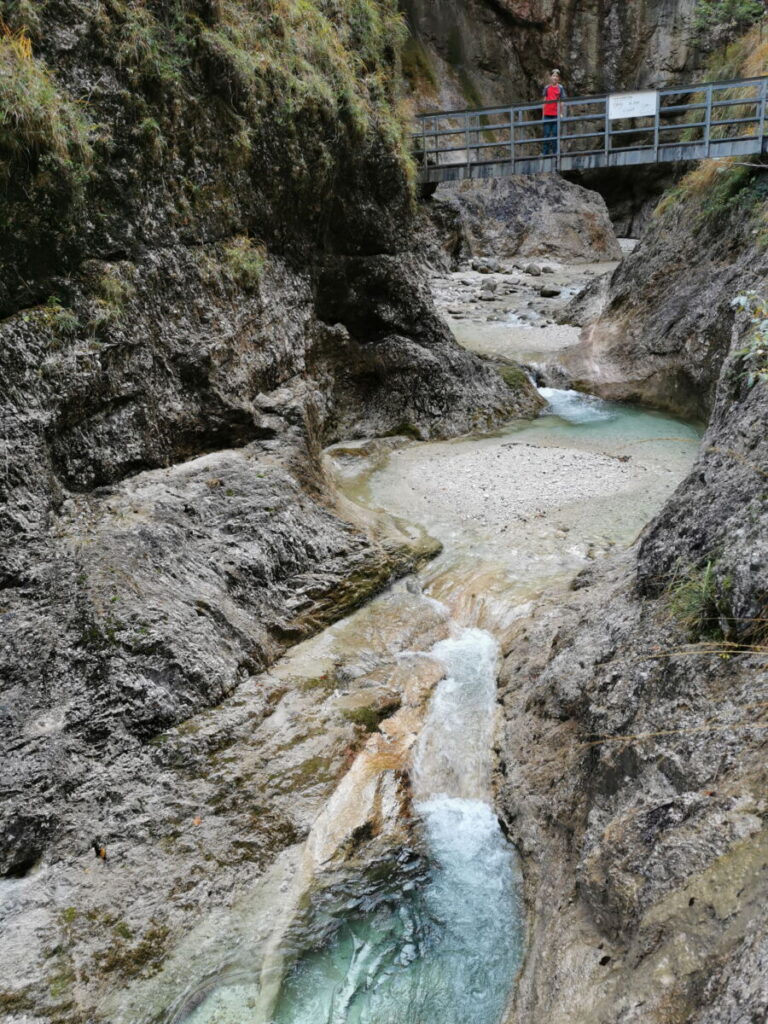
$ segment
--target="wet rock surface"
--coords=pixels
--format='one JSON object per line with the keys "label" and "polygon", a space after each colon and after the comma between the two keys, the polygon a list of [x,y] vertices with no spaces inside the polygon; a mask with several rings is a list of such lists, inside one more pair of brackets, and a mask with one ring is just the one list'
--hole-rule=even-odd
{"label": "wet rock surface", "polygon": [[[398,775],[441,670],[435,662],[420,654],[446,635],[445,614],[404,588],[396,589],[322,637],[297,646],[269,672],[254,672],[213,709],[188,718],[181,726],[154,734],[150,743],[122,742],[119,750],[84,768],[82,780],[72,779],[65,826],[41,866],[23,877],[2,882],[5,976],[2,988],[3,1011],[45,1020],[131,1022],[163,1020],[186,1005],[214,971],[238,967],[251,973],[269,960],[271,935],[290,925],[314,875],[326,873],[326,885],[354,854],[371,864],[411,840],[401,826],[402,787]],[[376,754],[385,740],[377,725],[386,716],[388,753]],[[93,841],[105,856],[94,855]]]}
{"label": "wet rock surface", "polygon": [[[57,68],[57,86],[94,114],[96,162],[68,192],[36,149],[11,178],[0,284],[4,453],[0,483],[0,733],[3,742],[0,1014],[15,1024],[154,1024],[192,1009],[216,972],[279,968],[272,931],[285,934],[320,871],[376,866],[398,848],[415,857],[403,768],[441,670],[424,654],[447,633],[446,615],[415,586],[396,588],[331,634],[305,640],[437,551],[422,533],[363,512],[329,483],[320,449],[343,436],[446,437],[537,412],[540,402],[514,359],[493,341],[493,366],[458,347],[435,310],[417,258],[404,164],[379,130],[338,129],[346,114],[305,110],[285,132],[215,36],[221,4],[194,4],[189,64],[138,68],[122,49],[126,5],[49,4],[52,22],[35,37],[36,57]],[[558,607],[540,607],[531,623],[510,616],[499,795],[510,832],[526,858],[535,918],[516,1011],[529,1020],[734,1020],[765,1013],[764,655],[756,623],[765,619],[764,383],[748,390],[737,360],[721,386],[711,433],[695,471],[625,565],[582,575]],[[568,300],[568,274],[516,234],[517,268],[490,251],[503,241],[497,217],[475,209],[465,222],[443,209],[439,239],[446,276],[434,287],[457,321],[480,310],[531,334]],[[749,283],[763,266],[714,230],[709,276],[689,282],[691,297],[706,283],[706,346],[658,291],[690,272],[694,242],[675,265],[673,231],[664,253],[649,250],[616,278],[635,294],[644,258],[654,271],[642,300],[667,322],[653,334],[652,373],[684,373],[712,399],[729,313],[712,268]],[[612,56],[605,80],[622,82],[624,6],[589,21]],[[706,589],[696,623],[670,616],[670,582]],[[449,264],[469,236],[477,263],[454,279]],[[516,5],[505,14],[538,34],[543,13]],[[531,48],[525,82],[538,78],[542,52]],[[392,54],[373,55],[378,89]],[[696,633],[716,620],[722,648]],[[655,380],[638,396],[664,404]],[[666,71],[688,58],[665,48]],[[574,84],[596,74],[594,59]]]}
{"label": "wet rock surface", "polygon": [[[2,482],[4,691],[12,709],[2,722],[8,744],[20,750],[6,778],[8,822],[4,869],[34,862],[56,831],[60,812],[52,798],[36,810],[33,792],[44,793],[56,763],[57,787],[65,787],[71,759],[113,756],[121,745],[113,736],[115,727],[142,738],[215,702],[294,641],[349,609],[413,562],[385,550],[362,528],[338,518],[319,469],[318,448],[341,434],[450,435],[538,409],[539,402],[527,380],[512,385],[457,346],[433,309],[427,288],[407,256],[348,261],[322,275],[319,299],[313,300],[311,277],[274,258],[247,291],[233,276],[221,248],[167,250],[135,263],[90,263],[70,284],[76,325],[95,312],[87,281],[104,275],[124,289],[120,304],[98,328],[62,327],[47,306],[8,317],[0,326],[7,358],[2,367],[6,460]],[[48,709],[56,718],[62,746],[47,742],[42,758],[22,738]]]}
{"label": "wet rock surface", "polygon": [[[604,1021],[737,1020],[745,1011],[759,1020],[768,995],[762,982],[753,984],[754,959],[742,956],[765,931],[765,855],[766,851],[764,737],[765,655],[743,653],[724,659],[704,645],[692,645],[661,602],[639,603],[632,590],[632,556],[625,563],[578,580],[579,590],[560,595],[557,605],[542,606],[510,641],[511,650],[502,677],[506,720],[500,793],[512,837],[522,850],[530,894],[531,932],[528,958],[509,1020]],[[722,993],[718,1017],[708,1017],[712,992]]]}

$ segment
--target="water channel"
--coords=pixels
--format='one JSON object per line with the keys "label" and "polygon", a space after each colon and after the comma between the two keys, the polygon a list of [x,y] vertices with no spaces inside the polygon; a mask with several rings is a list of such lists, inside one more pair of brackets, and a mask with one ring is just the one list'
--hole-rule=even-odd
{"label": "water channel", "polygon": [[[498,659],[511,623],[529,612],[532,599],[615,547],[629,544],[684,475],[694,455],[700,431],[669,418],[571,392],[543,389],[547,412],[535,423],[513,423],[492,435],[382,449],[363,444],[343,446],[332,452],[342,486],[352,500],[422,524],[444,547],[411,587],[430,614],[442,614],[449,635],[426,652],[444,668],[408,760],[415,846],[376,868],[379,874],[348,874],[313,902],[304,892],[301,911],[273,944],[270,973],[215,979],[194,1010],[172,1020],[199,1024],[501,1024],[524,952],[525,921],[520,868],[515,850],[505,840],[493,809],[492,777]],[[385,598],[374,608],[384,630],[388,606]]]}

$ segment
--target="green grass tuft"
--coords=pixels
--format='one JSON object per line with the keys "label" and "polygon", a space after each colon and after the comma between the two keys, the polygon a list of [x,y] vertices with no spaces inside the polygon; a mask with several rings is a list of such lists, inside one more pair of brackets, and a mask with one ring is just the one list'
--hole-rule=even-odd
{"label": "green grass tuft", "polygon": [[91,127],[82,107],[70,98],[55,82],[45,65],[32,55],[32,46],[26,31],[13,32],[0,20],[0,182],[10,181],[19,167],[28,168],[31,164],[39,177],[55,175],[72,189],[80,189],[89,177],[93,159],[93,152],[89,138]]}
{"label": "green grass tuft", "polygon": [[224,248],[225,266],[233,280],[245,291],[253,291],[257,289],[263,275],[267,260],[267,254],[265,246],[244,236],[239,236]]}
{"label": "green grass tuft", "polygon": [[691,640],[723,638],[722,620],[727,616],[716,575],[714,562],[710,559],[704,566],[692,567],[678,572],[667,589],[666,595],[667,607],[671,618],[686,630]]}

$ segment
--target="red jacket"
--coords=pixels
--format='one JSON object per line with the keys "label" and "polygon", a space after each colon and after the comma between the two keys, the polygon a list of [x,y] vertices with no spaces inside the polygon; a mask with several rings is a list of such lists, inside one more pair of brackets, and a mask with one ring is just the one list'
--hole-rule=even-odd
{"label": "red jacket", "polygon": [[558,112],[558,104],[566,98],[565,90],[562,85],[550,85],[545,86],[542,94],[545,101],[543,108],[543,112],[544,116],[557,116]]}

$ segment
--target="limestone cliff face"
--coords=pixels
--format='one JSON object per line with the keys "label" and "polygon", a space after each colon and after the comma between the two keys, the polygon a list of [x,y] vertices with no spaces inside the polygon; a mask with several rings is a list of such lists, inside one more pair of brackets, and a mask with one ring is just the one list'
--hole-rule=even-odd
{"label": "limestone cliff face", "polygon": [[632,4],[619,0],[445,0],[406,0],[405,7],[414,37],[411,65],[420,103],[424,109],[457,108],[474,105],[534,101],[550,68],[560,67],[571,95],[665,84],[682,74],[691,75],[699,71],[700,57],[691,42],[690,29],[695,0],[641,0]]}
{"label": "limestone cliff face", "polygon": [[750,167],[728,167],[714,162],[702,165],[665,199],[648,231],[635,251],[619,266],[601,296],[602,284],[577,300],[566,316],[583,324],[586,310],[599,310],[601,314],[586,325],[579,344],[565,353],[561,361],[575,385],[607,397],[641,401],[693,418],[708,419],[714,404],[716,388],[728,347],[735,314],[731,304],[736,295],[764,288],[768,259],[763,243],[766,190],[762,173]]}
{"label": "limestone cliff face", "polygon": [[764,1019],[768,1011],[766,887],[765,661],[768,612],[768,527],[765,480],[768,473],[768,390],[756,371],[765,366],[765,352],[747,353],[755,326],[729,306],[735,293],[765,286],[765,255],[758,231],[766,204],[760,179],[736,169],[726,173],[721,192],[697,193],[695,186],[708,167],[685,186],[612,280],[605,310],[572,356],[594,385],[601,374],[586,369],[604,361],[625,372],[626,394],[708,416],[709,425],[692,471],[624,559],[581,575],[570,591],[539,607],[513,640],[504,673],[506,724],[501,792],[512,832],[526,856],[533,922],[531,944],[510,1022],[692,1022],[708,1024]]}
{"label": "limestone cliff face", "polygon": [[765,383],[746,390],[733,379],[741,361],[734,354],[718,389],[716,411],[691,474],[624,561],[577,580],[575,591],[541,608],[515,639],[504,672],[506,716],[502,793],[513,837],[525,853],[533,925],[530,949],[510,1021],[603,1023],[732,1022],[763,1019],[768,1011],[766,885],[768,834],[765,800],[765,625],[768,609],[768,525],[765,500],[767,400]]}

